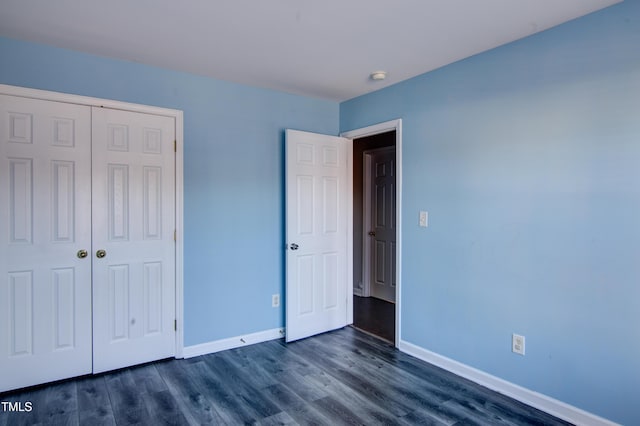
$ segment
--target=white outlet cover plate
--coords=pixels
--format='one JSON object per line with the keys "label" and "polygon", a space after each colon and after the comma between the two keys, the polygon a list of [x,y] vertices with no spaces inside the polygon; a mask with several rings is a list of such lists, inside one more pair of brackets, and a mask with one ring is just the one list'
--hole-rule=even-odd
{"label": "white outlet cover plate", "polygon": [[521,335],[516,334],[512,334],[512,352],[522,355],[525,355],[525,337]]}

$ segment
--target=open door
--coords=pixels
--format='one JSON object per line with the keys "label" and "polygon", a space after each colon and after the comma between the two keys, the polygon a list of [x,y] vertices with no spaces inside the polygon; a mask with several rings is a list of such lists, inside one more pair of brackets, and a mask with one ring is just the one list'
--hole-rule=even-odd
{"label": "open door", "polygon": [[348,218],[351,213],[352,182],[348,171],[352,150],[352,141],[344,138],[290,130],[286,130],[286,137],[286,299],[286,341],[288,342],[343,327],[348,324],[347,299],[350,295],[348,263],[350,231],[348,227]]}
{"label": "open door", "polygon": [[365,164],[364,193],[364,215],[365,237],[366,241],[363,245],[365,269],[363,275],[363,281],[369,295],[395,304],[396,298],[396,273],[395,269],[396,257],[396,236],[395,221],[396,205],[395,188],[396,184],[395,169],[395,147],[386,147],[364,151]]}

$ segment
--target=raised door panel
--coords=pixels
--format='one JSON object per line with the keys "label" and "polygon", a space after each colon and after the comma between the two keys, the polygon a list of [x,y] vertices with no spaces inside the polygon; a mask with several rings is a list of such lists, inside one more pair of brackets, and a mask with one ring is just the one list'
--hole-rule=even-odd
{"label": "raised door panel", "polygon": [[9,173],[8,180],[9,184],[6,198],[8,210],[8,225],[10,236],[8,240],[9,244],[26,244],[30,245],[32,243],[33,223],[33,158],[12,158],[5,158],[8,163],[7,169]]}
{"label": "raised door panel", "polygon": [[78,250],[90,250],[91,226],[90,207],[91,193],[90,178],[90,108],[82,106],[10,96],[0,95],[0,378],[0,391],[17,388],[88,373],[91,369],[91,260],[77,257]]}
{"label": "raised door panel", "polygon": [[6,328],[9,345],[8,352],[10,358],[33,355],[33,346],[34,334],[33,325],[34,321],[33,296],[33,270],[29,271],[22,271],[10,272],[7,274],[8,282],[8,288],[5,294],[6,298],[9,302],[8,313],[8,321]]}

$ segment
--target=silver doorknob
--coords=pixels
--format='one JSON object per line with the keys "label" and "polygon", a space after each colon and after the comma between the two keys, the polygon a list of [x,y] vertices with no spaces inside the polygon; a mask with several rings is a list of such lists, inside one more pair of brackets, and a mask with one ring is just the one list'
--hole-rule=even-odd
{"label": "silver doorknob", "polygon": [[99,258],[104,258],[106,255],[106,251],[101,249],[96,252],[96,257]]}
{"label": "silver doorknob", "polygon": [[293,243],[290,246],[291,250],[296,250],[300,247],[297,244]]}
{"label": "silver doorknob", "polygon": [[376,235],[375,231],[371,231],[369,232],[368,233],[369,236],[374,236]]}
{"label": "silver doorknob", "polygon": [[81,259],[84,258],[85,258],[89,255],[88,254],[87,250],[82,249],[77,252],[77,257]]}

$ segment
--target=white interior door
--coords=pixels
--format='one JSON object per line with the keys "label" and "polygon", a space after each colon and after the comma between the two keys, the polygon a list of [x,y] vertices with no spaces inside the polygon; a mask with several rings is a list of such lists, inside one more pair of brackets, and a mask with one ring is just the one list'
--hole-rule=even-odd
{"label": "white interior door", "polygon": [[93,369],[95,373],[173,356],[175,352],[175,237],[175,157],[174,153],[175,125],[173,118],[111,109],[93,107],[93,141],[93,308],[94,312],[93,331],[94,348]]}
{"label": "white interior door", "polygon": [[84,249],[87,253],[91,250],[91,181],[90,162],[91,150],[90,107],[0,95],[0,391],[4,391],[84,374],[91,373],[91,257],[82,257]]}
{"label": "white interior door", "polygon": [[366,197],[368,201],[367,205],[369,216],[365,222],[370,226],[365,235],[368,240],[368,273],[364,277],[368,280],[371,296],[395,303],[396,295],[395,271],[396,247],[395,205],[396,201],[395,188],[395,148],[382,148],[365,152],[367,163],[365,169],[368,193]]}
{"label": "white interior door", "polygon": [[347,173],[353,143],[349,139],[291,130],[286,130],[286,238],[287,244],[286,267],[286,342],[292,341],[345,326],[347,322],[347,295],[348,279],[347,266],[349,233],[347,227],[352,195],[349,177]]}

